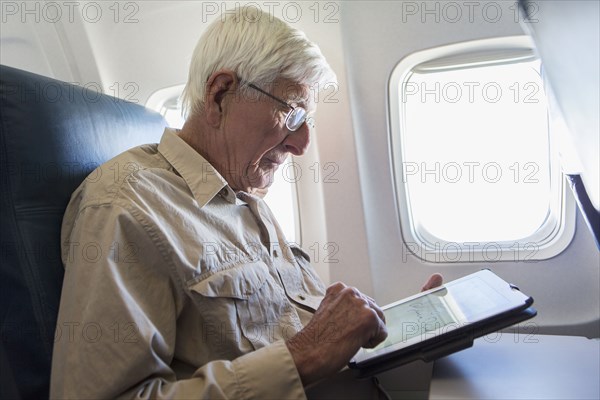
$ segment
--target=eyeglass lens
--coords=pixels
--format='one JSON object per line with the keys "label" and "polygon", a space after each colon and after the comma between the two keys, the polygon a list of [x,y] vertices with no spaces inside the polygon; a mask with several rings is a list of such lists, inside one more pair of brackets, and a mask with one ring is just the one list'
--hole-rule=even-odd
{"label": "eyeglass lens", "polygon": [[286,120],[286,124],[287,128],[291,131],[295,131],[303,124],[306,119],[306,110],[301,107],[296,107],[292,110],[291,110]]}

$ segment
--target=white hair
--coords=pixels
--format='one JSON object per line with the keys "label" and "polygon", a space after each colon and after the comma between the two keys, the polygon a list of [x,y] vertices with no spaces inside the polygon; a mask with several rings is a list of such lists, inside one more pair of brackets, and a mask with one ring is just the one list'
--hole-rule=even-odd
{"label": "white hair", "polygon": [[184,114],[187,117],[203,109],[207,80],[213,73],[222,69],[229,69],[235,71],[242,82],[252,82],[263,86],[266,90],[270,90],[272,83],[279,79],[285,79],[297,84],[314,88],[318,91],[323,89],[326,83],[337,83],[337,78],[317,45],[309,40],[303,32],[264,12],[255,7],[250,6],[237,9],[235,13],[229,12],[209,25],[197,44],[192,57],[187,84],[184,89],[182,97]]}

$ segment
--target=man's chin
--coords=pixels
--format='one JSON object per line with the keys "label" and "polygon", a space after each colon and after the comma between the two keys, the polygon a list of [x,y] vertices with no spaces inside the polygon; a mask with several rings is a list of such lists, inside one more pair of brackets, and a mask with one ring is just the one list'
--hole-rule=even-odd
{"label": "man's chin", "polygon": [[273,184],[274,180],[274,170],[269,173],[265,173],[259,176],[254,177],[254,179],[249,179],[247,185],[249,194],[255,191],[268,191],[268,188]]}
{"label": "man's chin", "polygon": [[258,176],[256,176],[255,183],[254,187],[261,188],[267,188],[273,184],[275,179],[275,173],[277,169],[278,165],[273,163],[274,167],[272,168],[267,168],[260,170],[261,174]]}

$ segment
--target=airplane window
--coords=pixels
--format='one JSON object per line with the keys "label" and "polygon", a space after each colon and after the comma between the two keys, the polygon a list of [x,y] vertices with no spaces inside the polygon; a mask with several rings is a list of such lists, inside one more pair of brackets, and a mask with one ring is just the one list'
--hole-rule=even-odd
{"label": "airplane window", "polygon": [[415,223],[437,237],[450,241],[493,241],[518,239],[529,236],[541,226],[548,212],[550,189],[550,166],[548,138],[547,108],[539,72],[539,61],[514,64],[429,73],[414,73],[405,83],[405,172]]}
{"label": "airplane window", "polygon": [[393,122],[392,136],[398,144],[394,149],[397,188],[405,195],[399,197],[404,235],[422,257],[429,261],[441,262],[495,261],[504,260],[525,261],[550,257],[571,239],[559,238],[565,231],[564,183],[560,173],[558,158],[552,144],[540,62],[531,54],[526,57],[514,57],[505,61],[469,62],[456,57],[454,67],[449,61],[420,63],[404,73],[394,90],[397,120]]}
{"label": "airplane window", "polygon": [[269,206],[283,230],[287,241],[291,243],[301,243],[296,241],[300,239],[298,232],[299,226],[299,219],[297,203],[295,180],[290,171],[293,171],[294,166],[291,155],[285,163],[281,165],[275,174],[273,183],[264,199]]}
{"label": "airplane window", "polygon": [[175,104],[169,105],[167,102],[159,111],[163,116],[169,125],[170,127],[180,129],[183,125],[185,121],[182,115],[181,108],[179,105]]}
{"label": "airplane window", "polygon": [[[300,244],[299,225],[299,209],[297,203],[295,179],[294,178],[294,165],[290,156],[285,163],[281,165],[275,174],[273,183],[269,188],[268,192],[264,199],[276,217],[283,231],[288,242],[292,242]],[[172,128],[181,128],[185,120],[182,115],[182,111],[179,98],[183,89],[183,84],[172,88],[163,89],[154,93],[147,102],[146,106],[160,113]]]}

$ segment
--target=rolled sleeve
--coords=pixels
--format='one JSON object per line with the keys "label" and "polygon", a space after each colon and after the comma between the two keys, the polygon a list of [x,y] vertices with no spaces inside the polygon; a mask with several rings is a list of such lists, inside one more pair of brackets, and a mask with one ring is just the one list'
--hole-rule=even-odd
{"label": "rolled sleeve", "polygon": [[196,370],[192,378],[175,381],[169,381],[159,378],[150,379],[130,392],[124,394],[121,398],[150,399],[234,399],[238,400],[261,399],[307,399],[302,384],[291,355],[282,340],[271,345],[242,356],[232,361],[221,360],[210,362]]}
{"label": "rolled sleeve", "polygon": [[[265,399],[306,399],[302,383],[291,354],[284,341],[279,341],[271,345],[260,349],[237,359],[232,362],[235,370],[242,398],[252,399],[256,398]],[[265,377],[270,377],[266,382]]]}

